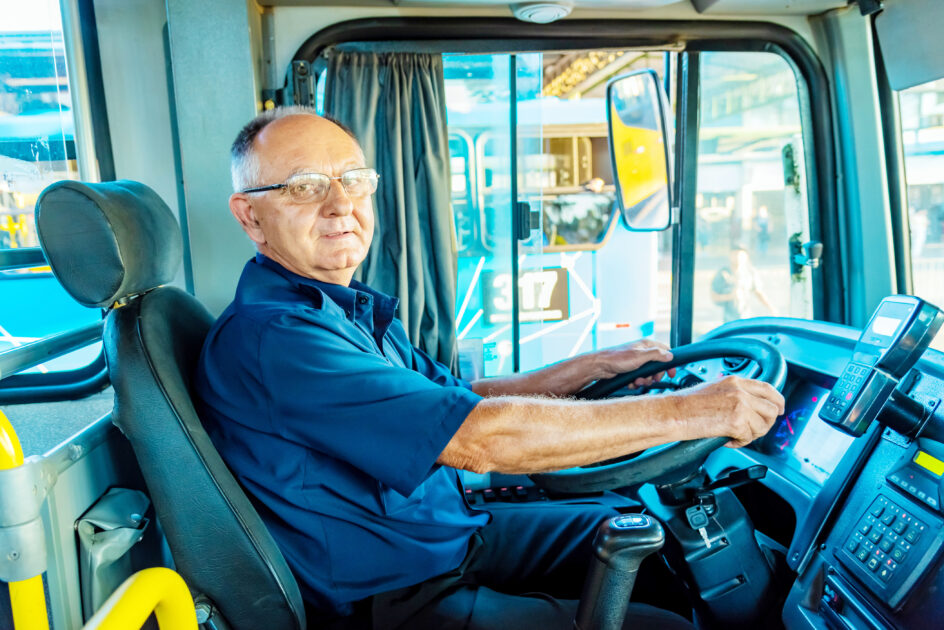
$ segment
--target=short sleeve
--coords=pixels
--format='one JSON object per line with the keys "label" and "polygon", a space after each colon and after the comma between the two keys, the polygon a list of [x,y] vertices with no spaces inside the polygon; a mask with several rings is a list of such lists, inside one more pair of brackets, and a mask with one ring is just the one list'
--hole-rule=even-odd
{"label": "short sleeve", "polygon": [[467,381],[457,377],[443,364],[433,359],[423,351],[415,347],[412,347],[413,363],[413,369],[422,374],[432,381],[443,386],[456,387],[463,387],[467,389],[471,389],[471,384]]}
{"label": "short sleeve", "polygon": [[366,345],[362,346],[333,328],[344,323],[319,319],[316,313],[282,315],[267,323],[261,337],[260,354],[264,386],[270,391],[271,424],[282,436],[348,463],[406,496],[422,483],[433,469],[440,454],[459,427],[481,398],[454,378],[434,380],[437,371],[424,365],[423,371],[398,366]]}

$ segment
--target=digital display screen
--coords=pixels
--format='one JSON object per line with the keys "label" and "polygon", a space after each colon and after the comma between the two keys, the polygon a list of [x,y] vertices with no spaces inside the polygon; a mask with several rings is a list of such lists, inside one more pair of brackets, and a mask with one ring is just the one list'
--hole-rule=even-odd
{"label": "digital display screen", "polygon": [[935,476],[940,477],[944,476],[944,462],[925,452],[918,450],[913,460],[915,464],[926,470]]}
{"label": "digital display screen", "polygon": [[837,430],[818,417],[818,413],[829,393],[828,389],[809,383],[801,383],[790,395],[786,403],[786,413],[777,420],[759,449],[783,461],[791,468],[818,485],[822,485],[835,468],[855,438]]}
{"label": "digital display screen", "polygon": [[876,334],[886,336],[892,336],[901,322],[901,320],[882,316],[877,316],[874,321],[872,327],[872,331]]}
{"label": "digital display screen", "polygon": [[890,301],[882,303],[870,322],[860,341],[883,349],[891,346],[903,325],[911,316],[913,309],[913,305],[908,303]]}

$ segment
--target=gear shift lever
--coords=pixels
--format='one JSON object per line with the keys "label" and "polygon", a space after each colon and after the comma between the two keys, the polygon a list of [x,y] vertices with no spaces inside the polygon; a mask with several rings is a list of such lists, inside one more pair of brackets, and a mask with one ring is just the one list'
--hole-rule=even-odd
{"label": "gear shift lever", "polygon": [[576,630],[619,630],[625,617],[630,596],[639,566],[645,557],[661,548],[664,542],[664,532],[662,526],[651,516],[640,514],[625,514],[608,519],[599,528],[593,542],[594,554],[574,623]]}

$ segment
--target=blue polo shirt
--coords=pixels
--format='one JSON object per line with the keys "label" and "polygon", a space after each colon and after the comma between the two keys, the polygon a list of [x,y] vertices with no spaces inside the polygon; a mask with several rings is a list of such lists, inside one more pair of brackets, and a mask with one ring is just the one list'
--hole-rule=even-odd
{"label": "blue polo shirt", "polygon": [[350,287],[323,283],[296,275],[260,254],[245,265],[234,299],[213,326],[204,345],[195,380],[199,412],[214,443],[240,483],[255,499],[262,517],[299,582],[304,598],[323,610],[348,615],[350,603],[376,593],[411,585],[456,568],[465,556],[472,533],[488,521],[488,514],[468,508],[456,470],[435,463],[445,446],[480,398],[468,385],[410,343],[401,322],[393,316],[398,300],[353,281]]}

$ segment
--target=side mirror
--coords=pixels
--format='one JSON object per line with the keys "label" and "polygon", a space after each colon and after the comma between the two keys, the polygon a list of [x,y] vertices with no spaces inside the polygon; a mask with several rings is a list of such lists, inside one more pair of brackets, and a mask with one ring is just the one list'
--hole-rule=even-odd
{"label": "side mirror", "polygon": [[607,113],[611,156],[619,206],[626,225],[633,231],[659,231],[667,229],[672,221],[672,189],[670,179],[672,160],[667,101],[655,70],[646,69],[615,77],[607,85]]}

